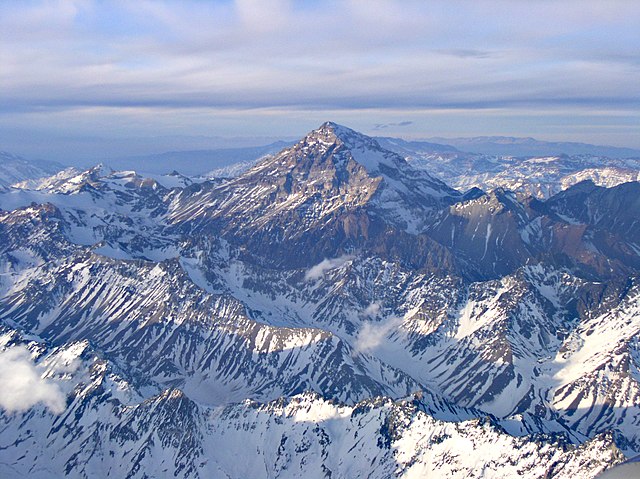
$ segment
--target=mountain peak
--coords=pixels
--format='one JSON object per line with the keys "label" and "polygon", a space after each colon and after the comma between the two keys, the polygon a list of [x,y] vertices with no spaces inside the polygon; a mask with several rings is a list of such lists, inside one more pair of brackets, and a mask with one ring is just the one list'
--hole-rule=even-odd
{"label": "mountain peak", "polygon": [[375,139],[365,135],[345,126],[329,121],[327,121],[314,130],[308,133],[299,143],[312,143],[319,141],[328,145],[330,144],[341,143],[349,149],[368,149],[383,150]]}
{"label": "mountain peak", "polygon": [[[199,194],[194,202],[186,196],[174,205],[173,218],[194,220],[194,208],[211,217],[224,232],[232,232],[234,236],[255,237],[256,241],[278,243],[289,240],[291,248],[299,248],[303,236],[320,245],[315,250],[314,260],[329,257],[326,248],[331,248],[331,254],[342,254],[340,248],[360,244],[369,238],[369,226],[373,217],[379,220],[378,230],[383,231],[385,224],[412,234],[423,230],[434,211],[455,201],[462,195],[423,171],[413,169],[401,156],[383,148],[372,138],[332,122],[325,122],[292,146],[271,157],[265,159],[243,174],[220,186],[212,185],[206,201]],[[215,206],[215,210],[202,208],[203,201]],[[342,237],[342,243],[334,238],[336,234]],[[238,211],[244,211],[240,218]]]}
{"label": "mountain peak", "polygon": [[368,136],[358,132],[348,127],[330,121],[326,121],[316,129],[309,132],[298,143],[298,145],[308,146],[315,145],[323,149],[334,145],[338,146],[343,145],[346,149],[351,150],[357,149],[364,150],[374,150],[381,151],[382,149],[376,140]]}
{"label": "mountain peak", "polygon": [[318,128],[313,131],[330,131],[334,133],[338,133],[342,130],[345,130],[354,131],[342,125],[340,125],[332,121],[326,121]]}
{"label": "mountain peak", "polygon": [[243,176],[250,178],[257,175],[263,180],[265,175],[273,178],[284,176],[291,179],[287,182],[317,183],[321,176],[333,186],[348,183],[360,184],[375,181],[376,187],[369,190],[377,189],[380,182],[388,193],[394,191],[405,199],[415,194],[422,198],[412,202],[422,203],[424,198],[429,198],[428,204],[433,198],[456,197],[461,195],[424,171],[415,170],[398,154],[384,148],[374,139],[345,126],[328,121],[309,133],[293,146],[262,162]]}
{"label": "mountain peak", "polygon": [[404,159],[399,155],[381,147],[375,139],[335,122],[327,121],[301,139],[292,149],[284,151],[298,153],[301,159],[307,159],[328,154],[336,160],[350,158],[365,169],[370,176],[377,177],[383,175],[383,171],[391,169],[404,169],[409,167]]}

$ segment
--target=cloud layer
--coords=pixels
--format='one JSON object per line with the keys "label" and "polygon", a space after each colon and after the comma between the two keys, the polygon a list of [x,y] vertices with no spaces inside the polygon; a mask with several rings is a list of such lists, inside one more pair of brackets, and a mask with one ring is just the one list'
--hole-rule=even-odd
{"label": "cloud layer", "polygon": [[4,3],[1,11],[3,75],[6,108],[21,111],[42,108],[93,107],[157,107],[180,108],[217,107],[248,108],[277,107],[314,108],[451,108],[565,104],[636,108],[640,59],[637,26],[640,22],[640,9],[635,2],[621,0],[604,3],[595,1],[521,2],[492,1],[484,2],[360,1],[306,2],[297,8],[292,1],[178,2],[142,2],[53,1]]}
{"label": "cloud layer", "polygon": [[[175,133],[203,126],[224,133],[298,133],[292,129],[311,112],[323,112],[312,119],[314,127],[319,118],[341,120],[366,116],[369,120],[354,126],[373,131],[378,124],[417,134],[426,126],[428,116],[482,111],[482,120],[499,117],[504,125],[515,123],[523,133],[539,130],[559,115],[561,124],[581,113],[590,128],[599,117],[602,128],[628,134],[640,105],[640,3],[630,0],[485,1],[451,0],[333,0],[325,1],[259,0],[100,2],[96,0],[53,0],[0,3],[1,118],[4,124],[52,128],[52,116],[95,135],[106,127],[120,132]],[[444,134],[442,130],[421,133]],[[96,125],[89,129],[87,118]]]}
{"label": "cloud layer", "polygon": [[16,346],[0,352],[0,407],[9,413],[26,411],[37,404],[42,404],[56,415],[63,412],[66,406],[64,393],[58,384],[51,380],[43,378],[42,372],[34,363],[28,350],[22,346]]}

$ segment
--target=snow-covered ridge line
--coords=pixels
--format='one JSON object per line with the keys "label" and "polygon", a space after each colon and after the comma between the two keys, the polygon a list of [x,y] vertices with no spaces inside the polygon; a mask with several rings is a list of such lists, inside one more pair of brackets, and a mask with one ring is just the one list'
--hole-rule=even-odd
{"label": "snow-covered ridge line", "polygon": [[[607,436],[599,437],[578,448],[552,438],[512,438],[488,419],[476,419],[455,423],[436,420],[424,413],[420,396],[396,402],[383,398],[371,398],[350,407],[307,393],[266,403],[247,401],[218,408],[209,408],[193,401],[179,389],[168,389],[143,400],[117,372],[87,349],[87,344],[72,344],[48,350],[31,338],[29,347],[49,371],[67,369],[68,399],[64,410],[52,413],[42,409],[36,414],[25,412],[12,416],[0,411],[0,422],[4,439],[13,443],[15,447],[0,450],[5,476],[11,479],[25,476],[43,478],[55,475],[82,477],[88,473],[134,477],[169,474],[181,478],[201,478],[221,475],[232,478],[259,477],[265,474],[281,477],[327,477],[349,477],[369,469],[373,477],[416,477],[428,473],[435,477],[484,477],[488,469],[495,478],[519,476],[527,478],[558,477],[594,477],[604,469],[625,460]],[[23,339],[6,329],[0,338],[4,351],[17,349]],[[245,451],[244,461],[237,461],[229,450]],[[64,437],[56,432],[64,428]]]}

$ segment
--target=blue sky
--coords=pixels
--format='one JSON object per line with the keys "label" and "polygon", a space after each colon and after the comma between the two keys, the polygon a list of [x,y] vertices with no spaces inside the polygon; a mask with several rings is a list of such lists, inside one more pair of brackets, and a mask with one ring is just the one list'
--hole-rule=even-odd
{"label": "blue sky", "polygon": [[115,145],[135,153],[163,149],[214,146],[232,137],[248,144],[279,137],[296,137],[330,119],[367,133],[408,137],[506,135],[640,147],[640,2],[633,0],[549,0],[423,1],[361,0],[297,1],[289,0],[159,1],[22,1],[0,0],[0,148],[40,156],[110,156]]}

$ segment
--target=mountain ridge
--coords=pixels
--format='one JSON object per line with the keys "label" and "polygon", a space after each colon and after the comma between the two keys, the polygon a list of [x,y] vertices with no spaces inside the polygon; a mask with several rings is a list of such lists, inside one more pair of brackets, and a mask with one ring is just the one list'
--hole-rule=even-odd
{"label": "mountain ridge", "polygon": [[607,156],[616,158],[635,157],[640,157],[640,150],[635,148],[620,147],[603,145],[598,145],[576,142],[558,142],[538,140],[530,137],[486,136],[473,137],[446,138],[438,137],[427,138],[427,141],[441,144],[450,145],[463,151],[492,155],[537,156],[575,155],[586,154]]}

